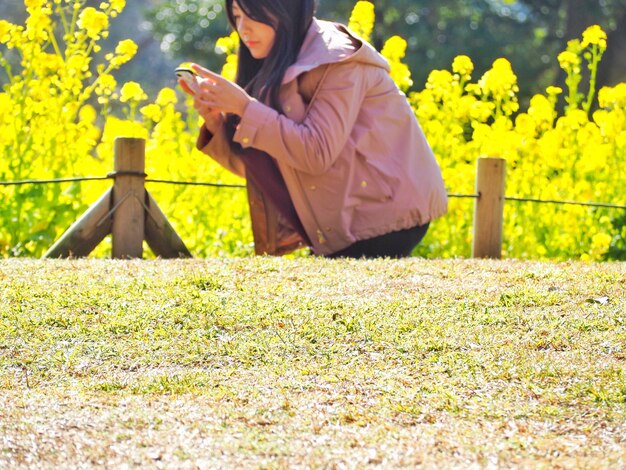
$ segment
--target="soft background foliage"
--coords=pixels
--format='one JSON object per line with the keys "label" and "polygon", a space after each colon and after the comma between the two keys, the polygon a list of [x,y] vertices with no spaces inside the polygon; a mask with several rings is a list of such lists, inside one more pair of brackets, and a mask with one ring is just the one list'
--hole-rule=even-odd
{"label": "soft background foliage", "polygon": [[[108,35],[109,20],[125,7],[124,0],[101,4],[100,9],[85,7],[82,2],[64,0],[55,2],[27,1],[25,5],[29,15],[25,25],[15,25],[3,20],[0,24],[0,43],[13,53],[16,49],[22,59],[17,71],[0,55],[5,73],[0,101],[4,112],[0,116],[0,181],[87,175],[103,176],[113,169],[113,140],[121,136],[147,138],[146,170],[151,178],[234,182],[234,178],[195,149],[195,136],[198,126],[197,115],[186,113],[191,103],[182,103],[183,95],[169,88],[162,89],[151,103],[138,82],[118,83],[112,73],[133,57],[138,47],[130,40],[121,40],[115,50],[105,54],[105,63],[94,63],[94,55],[100,51],[99,41]],[[70,185],[33,185],[0,187],[0,256],[41,255],[54,241],[112,182],[74,183]],[[187,187],[154,185],[149,189],[190,249],[198,256],[227,252],[234,255],[251,253],[249,226],[244,190],[199,189]],[[114,107],[121,111],[115,114],[110,111]],[[99,253],[107,251],[105,243]]]}
{"label": "soft background foliage", "polygon": [[[124,0],[105,2],[95,8],[74,0],[26,0],[27,18],[23,26],[0,20],[0,58],[4,71],[0,101],[0,181],[87,175],[104,175],[112,169],[112,142],[118,135],[147,138],[147,172],[150,178],[243,183],[194,149],[199,120],[181,93],[165,87],[150,100],[139,82],[117,83],[114,73],[136,54],[136,44],[122,39],[112,51],[99,51],[113,19],[125,8]],[[476,161],[480,156],[499,156],[508,159],[507,196],[623,203],[624,176],[619,170],[626,156],[626,84],[602,88],[596,96],[594,76],[607,45],[606,34],[594,25],[557,57],[567,78],[567,90],[551,87],[531,98],[529,105],[520,110],[518,78],[507,58],[496,59],[489,70],[476,73],[471,57],[456,56],[449,70],[432,70],[423,91],[409,92],[409,98],[439,160],[449,192],[472,194]],[[624,211],[511,202],[505,208],[504,256],[532,258],[582,259],[626,258]],[[40,256],[81,213],[112,183],[108,181],[54,185],[0,186],[0,256]],[[148,188],[195,256],[242,255],[253,253],[244,190],[150,184]],[[470,256],[472,203],[469,199],[451,199],[449,215],[437,221],[416,254],[433,257]],[[380,49],[392,66],[392,74],[401,89],[408,91],[412,84],[411,72],[405,64],[406,40],[392,35]],[[350,26],[367,37],[374,31],[375,10],[369,2],[357,2],[350,17]],[[223,39],[220,44],[228,54],[224,74],[233,76],[232,40]],[[4,57],[17,52],[22,61],[16,68]],[[95,254],[106,255],[106,243]]]}
{"label": "soft background foliage", "polygon": [[[529,98],[538,91],[554,83],[562,84],[564,78],[554,57],[565,48],[568,39],[579,37],[588,25],[599,24],[607,33],[612,46],[604,56],[598,78],[601,85],[614,85],[626,79],[626,58],[617,44],[626,44],[626,0],[442,0],[428,2],[421,0],[376,0],[377,25],[371,32],[371,41],[379,50],[390,36],[399,35],[408,41],[406,62],[412,72],[416,90],[424,86],[427,76],[432,69],[447,68],[458,54],[471,56],[478,71],[488,70],[496,58],[505,57],[511,62],[519,78],[519,101],[527,107]],[[147,27],[153,38],[160,43],[163,54],[173,59],[194,61],[217,67],[213,53],[215,38],[225,34],[227,26],[224,15],[214,13],[222,7],[222,0],[134,0],[127,10],[144,8]],[[350,17],[356,0],[318,0],[318,16],[342,22]],[[145,67],[152,65],[142,62],[146,49],[142,46],[137,60]],[[125,13],[114,26],[113,33],[128,17]],[[142,41],[147,37],[143,34],[138,40]]]}

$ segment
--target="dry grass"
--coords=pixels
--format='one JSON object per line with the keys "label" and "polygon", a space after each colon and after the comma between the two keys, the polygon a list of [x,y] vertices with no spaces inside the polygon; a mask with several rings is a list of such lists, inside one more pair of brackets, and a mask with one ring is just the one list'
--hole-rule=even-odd
{"label": "dry grass", "polygon": [[67,261],[9,260],[0,263],[0,468],[154,467],[167,468],[619,468],[626,466],[626,264],[598,264],[460,260],[346,261],[251,258],[180,261],[133,261],[89,260]]}

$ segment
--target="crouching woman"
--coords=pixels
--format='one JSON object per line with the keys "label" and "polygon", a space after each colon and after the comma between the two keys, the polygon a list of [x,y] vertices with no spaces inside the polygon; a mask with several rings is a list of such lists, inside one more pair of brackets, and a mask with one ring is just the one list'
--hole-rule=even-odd
{"label": "crouching woman", "polygon": [[388,63],[372,46],[342,25],[316,19],[314,0],[225,0],[230,23],[240,37],[236,83],[198,65],[192,66],[202,79],[194,100],[195,107],[204,120],[197,143],[199,148],[229,170],[246,178],[256,253],[281,255],[304,245],[310,246],[314,254],[329,257],[408,257],[424,236],[431,221],[447,212],[447,197],[439,166],[406,98],[390,78]]}

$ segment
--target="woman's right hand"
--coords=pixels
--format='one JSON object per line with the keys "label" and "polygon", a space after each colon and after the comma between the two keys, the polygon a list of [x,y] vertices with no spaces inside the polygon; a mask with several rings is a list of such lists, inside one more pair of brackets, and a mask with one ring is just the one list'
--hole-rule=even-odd
{"label": "woman's right hand", "polygon": [[[181,79],[179,83],[183,90],[194,97],[193,105],[200,116],[204,119],[206,129],[214,135],[221,127],[224,121],[224,116],[222,112],[210,106],[200,97],[191,90],[189,88],[185,82]],[[202,82],[207,80],[200,79],[199,85],[202,86]]]}

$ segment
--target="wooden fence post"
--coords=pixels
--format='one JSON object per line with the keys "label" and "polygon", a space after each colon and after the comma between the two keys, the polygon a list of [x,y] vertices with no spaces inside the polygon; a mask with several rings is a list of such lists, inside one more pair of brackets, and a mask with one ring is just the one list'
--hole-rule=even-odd
{"label": "wooden fence post", "polygon": [[476,188],[477,199],[475,201],[472,258],[493,258],[500,259],[502,250],[503,214],[505,195],[506,160],[499,158],[479,158],[477,167]]}
{"label": "wooden fence post", "polygon": [[69,228],[53,245],[44,255],[45,258],[53,258],[86,257],[111,232],[112,222],[111,204],[112,198],[112,188],[110,188],[76,221]]}
{"label": "wooden fence post", "polygon": [[145,211],[143,203],[145,196],[145,140],[137,138],[115,138],[114,171],[113,202],[115,209],[112,227],[112,258],[143,258],[143,245],[145,226]]}
{"label": "wooden fence post", "polygon": [[145,229],[145,240],[155,255],[168,259],[170,258],[187,257],[191,256],[182,240],[175,231],[151,195],[146,190],[145,194],[146,198],[145,203],[146,210]]}
{"label": "wooden fence post", "polygon": [[112,236],[112,258],[141,258],[143,254],[143,244],[144,238],[155,255],[165,258],[191,257],[190,253],[154,200],[145,188],[145,140],[136,138],[115,138],[114,185],[102,195],[100,199],[81,216],[44,255],[45,258],[58,258],[87,256],[110,232]]}

